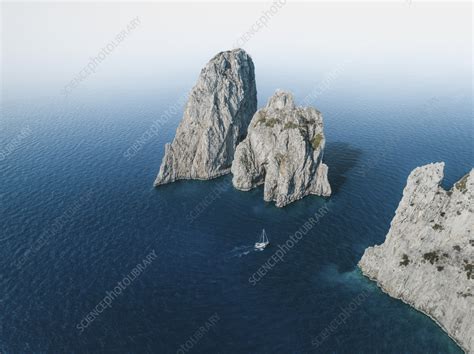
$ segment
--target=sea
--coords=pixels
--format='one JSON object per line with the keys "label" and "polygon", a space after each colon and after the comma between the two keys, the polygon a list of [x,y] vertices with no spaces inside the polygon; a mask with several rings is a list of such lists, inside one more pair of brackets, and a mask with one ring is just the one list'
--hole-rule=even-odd
{"label": "sea", "polygon": [[[327,143],[324,156],[333,193],[328,199],[311,195],[280,209],[263,200],[262,186],[246,193],[232,188],[231,174],[208,181],[181,181],[156,188],[152,187],[163,156],[165,144],[171,141],[182,116],[185,95],[191,87],[195,76],[162,91],[131,90],[75,90],[67,96],[20,96],[4,99],[1,106],[0,155],[0,353],[418,353],[463,353],[453,340],[431,319],[407,305],[388,296],[362,274],[356,265],[367,247],[383,243],[410,172],[418,166],[443,160],[446,164],[443,186],[448,189],[473,167],[472,91],[470,86],[411,86],[407,89],[384,85],[382,78],[368,78],[366,83],[346,82],[344,75],[333,75],[319,86],[284,75],[278,87],[293,91],[297,103],[305,100],[323,113]],[[277,88],[271,80],[257,80],[259,109]],[[271,243],[263,252],[252,248],[264,228]],[[297,242],[288,242],[291,236],[304,229]],[[303,226],[310,218],[316,221],[309,230]]]}

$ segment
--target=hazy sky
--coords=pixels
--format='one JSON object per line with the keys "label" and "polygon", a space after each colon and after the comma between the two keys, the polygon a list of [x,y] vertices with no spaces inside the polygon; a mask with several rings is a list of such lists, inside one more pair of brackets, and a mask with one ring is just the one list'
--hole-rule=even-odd
{"label": "hazy sky", "polygon": [[[217,52],[232,48],[238,39],[254,59],[258,80],[265,82],[274,80],[278,76],[302,81],[317,78],[349,60],[355,81],[364,81],[368,74],[404,85],[412,80],[446,84],[451,80],[468,80],[472,70],[471,3],[425,3],[401,1],[392,3],[298,3],[288,2],[272,13],[272,3],[73,3],[2,3],[2,95],[6,96],[41,90],[57,94],[95,57],[137,16],[140,22],[127,36],[95,69],[75,90],[79,91],[91,88],[136,87],[145,89],[165,90],[181,82],[194,83],[203,65]],[[257,23],[266,11],[267,26]],[[244,44],[242,36],[248,31],[253,32]]]}

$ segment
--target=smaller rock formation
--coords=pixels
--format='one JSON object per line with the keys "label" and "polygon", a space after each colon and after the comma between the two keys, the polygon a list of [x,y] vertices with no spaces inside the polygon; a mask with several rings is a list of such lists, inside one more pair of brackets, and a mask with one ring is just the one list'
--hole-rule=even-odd
{"label": "smaller rock formation", "polygon": [[165,152],[157,178],[153,185],[157,186],[183,179],[198,179],[205,180],[217,177],[229,172],[236,146],[246,135],[248,125],[257,108],[256,87],[253,60],[242,48],[218,53],[202,70],[198,80],[191,92],[180,124],[177,129],[175,137],[172,143],[165,146]]}
{"label": "smaller rock formation", "polygon": [[468,353],[474,353],[474,249],[473,216],[474,170],[462,178],[448,191],[440,186],[443,176],[444,163],[436,163],[417,168],[410,174],[400,202],[385,241],[382,245],[367,248],[359,264],[362,271],[369,278],[376,281],[381,288],[392,297],[398,298],[431,317]]}
{"label": "smaller rock formation", "polygon": [[324,196],[330,196],[331,190],[327,177],[328,167],[322,161],[325,144],[322,116],[320,112],[311,107],[296,107],[291,93],[281,91],[277,91],[269,100],[266,106],[255,113],[250,124],[247,137],[237,146],[231,170],[233,174],[233,185],[240,190],[246,191],[264,183],[264,201],[276,201],[276,206],[282,207],[309,194]]}

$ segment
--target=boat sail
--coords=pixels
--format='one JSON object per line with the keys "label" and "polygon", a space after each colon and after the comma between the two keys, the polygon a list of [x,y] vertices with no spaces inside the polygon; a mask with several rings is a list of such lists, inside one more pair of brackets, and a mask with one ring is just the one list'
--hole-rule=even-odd
{"label": "boat sail", "polygon": [[269,242],[268,238],[264,229],[263,229],[258,242],[256,243],[255,244],[255,249],[258,250],[263,251],[265,248],[269,243]]}

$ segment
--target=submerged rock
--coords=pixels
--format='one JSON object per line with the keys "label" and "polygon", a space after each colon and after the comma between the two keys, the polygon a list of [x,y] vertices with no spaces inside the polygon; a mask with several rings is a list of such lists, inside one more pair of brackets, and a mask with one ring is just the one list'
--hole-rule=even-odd
{"label": "submerged rock", "polygon": [[232,166],[233,184],[237,189],[246,191],[264,183],[264,201],[276,201],[276,206],[282,207],[309,194],[328,196],[332,193],[327,177],[328,167],[322,161],[325,144],[322,116],[320,112],[311,107],[296,107],[291,93],[277,91],[269,100],[266,106],[255,113],[250,124],[247,137],[237,147]]}
{"label": "submerged rock", "polygon": [[159,172],[153,185],[157,186],[182,179],[211,179],[230,172],[230,168],[237,144],[246,136],[248,124],[256,110],[257,104],[254,65],[250,56],[242,48],[218,53],[202,70],[197,83],[192,90],[185,108],[182,120],[177,129],[175,137],[172,143],[165,146],[165,154],[162,161]]}
{"label": "submerged rock", "polygon": [[443,178],[444,163],[436,163],[417,168],[411,172],[385,241],[382,245],[367,248],[358,266],[366,276],[376,281],[381,288],[392,297],[398,298],[431,317],[468,353],[474,353],[474,253],[473,212],[474,170],[465,176],[448,191],[439,185]]}

